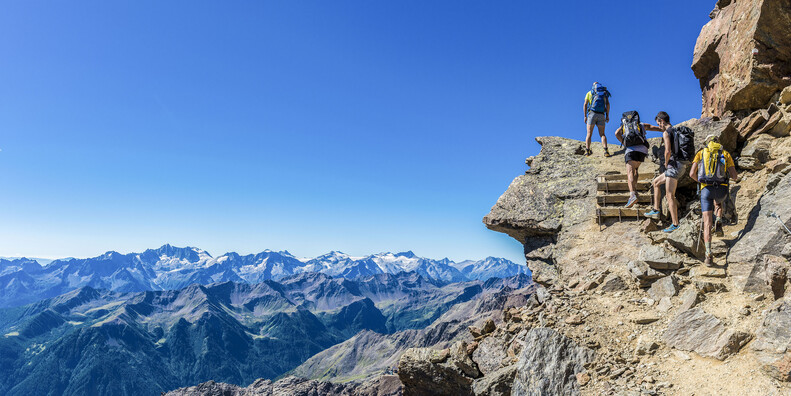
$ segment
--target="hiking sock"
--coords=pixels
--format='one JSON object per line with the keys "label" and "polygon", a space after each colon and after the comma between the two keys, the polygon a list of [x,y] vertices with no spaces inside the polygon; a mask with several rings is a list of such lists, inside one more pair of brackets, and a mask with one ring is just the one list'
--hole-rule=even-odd
{"label": "hiking sock", "polygon": [[705,242],[705,252],[706,256],[711,256],[711,242]]}

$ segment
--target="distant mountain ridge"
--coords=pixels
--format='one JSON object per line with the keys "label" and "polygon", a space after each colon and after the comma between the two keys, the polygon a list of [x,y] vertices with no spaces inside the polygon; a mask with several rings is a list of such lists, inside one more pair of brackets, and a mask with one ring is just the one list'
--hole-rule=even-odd
{"label": "distant mountain ridge", "polygon": [[[386,334],[426,328],[449,312],[510,290],[530,287],[532,283],[527,275],[521,274],[506,279],[445,283],[426,278],[416,273],[378,274],[351,280],[313,272],[289,276],[279,281],[269,280],[258,283],[226,282],[203,285],[193,284],[183,289],[129,293],[83,287],[62,295],[20,307],[0,309],[0,394],[22,396],[48,394],[77,395],[149,395],[210,380],[246,385],[259,378],[273,379],[295,368],[312,356],[363,331]],[[473,315],[464,310],[465,318]]]}
{"label": "distant mountain ridge", "polygon": [[180,289],[192,284],[209,284],[219,282],[259,283],[268,280],[278,280],[297,274],[313,272],[349,279],[380,274],[396,274],[402,272],[414,272],[428,278],[445,283],[488,279],[494,277],[502,278],[530,272],[526,266],[516,264],[506,259],[490,257],[477,261],[468,260],[457,263],[446,258],[437,260],[419,257],[410,251],[398,253],[382,253],[361,257],[354,257],[335,251],[310,259],[300,259],[285,251],[279,252],[268,250],[255,254],[243,255],[231,252],[214,258],[204,250],[192,247],[177,247],[167,244],[157,249],[149,249],[141,253],[123,254],[111,251],[96,257],[81,259],[74,258],[54,260],[44,266],[32,258],[0,259],[0,307],[12,307],[54,297],[85,286],[121,292],[133,292]]}

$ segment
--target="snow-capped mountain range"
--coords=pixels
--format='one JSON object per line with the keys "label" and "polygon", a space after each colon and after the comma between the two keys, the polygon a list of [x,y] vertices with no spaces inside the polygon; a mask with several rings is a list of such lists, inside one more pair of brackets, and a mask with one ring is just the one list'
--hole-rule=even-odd
{"label": "snow-capped mountain range", "polygon": [[179,289],[192,284],[208,284],[227,281],[257,283],[267,280],[278,280],[301,273],[316,272],[349,279],[385,273],[413,272],[433,280],[446,283],[488,279],[492,277],[506,277],[529,272],[526,267],[502,258],[489,257],[483,260],[455,262],[448,259],[437,260],[419,257],[410,251],[399,253],[383,253],[360,257],[354,257],[335,251],[310,259],[298,258],[285,251],[278,252],[267,250],[257,254],[241,255],[233,252],[214,257],[202,249],[191,247],[179,248],[167,244],[157,249],[149,249],[141,253],[122,254],[112,251],[96,257],[83,259],[72,258],[55,260],[43,266],[35,260],[22,258],[14,259],[0,259],[0,307],[16,306],[51,297],[85,286],[124,292]]}

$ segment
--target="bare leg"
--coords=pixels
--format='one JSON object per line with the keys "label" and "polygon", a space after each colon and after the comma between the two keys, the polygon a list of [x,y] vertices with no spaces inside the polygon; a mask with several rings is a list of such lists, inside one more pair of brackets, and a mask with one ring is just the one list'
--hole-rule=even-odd
{"label": "bare leg", "polygon": [[675,193],[677,185],[678,180],[674,178],[670,177],[666,177],[666,192],[668,203],[668,207],[670,212],[673,225],[679,225],[677,202],[675,198]]}
{"label": "bare leg", "polygon": [[660,212],[661,208],[661,186],[665,184],[665,174],[661,174],[655,178],[652,183],[654,190],[654,209]]}
{"label": "bare leg", "polygon": [[598,127],[600,136],[601,138],[604,149],[605,150],[609,149],[608,148],[607,140],[605,132],[605,126],[603,125],[599,125]]}
{"label": "bare leg", "polygon": [[637,193],[637,185],[638,169],[641,163],[637,161],[630,161],[626,163],[628,183],[629,189],[631,193]]}
{"label": "bare leg", "polygon": [[585,143],[586,141],[586,148],[590,151],[591,141],[594,125],[592,124],[587,124],[586,129],[587,127],[587,133]]}
{"label": "bare leg", "polygon": [[703,214],[703,220],[704,224],[703,229],[703,235],[704,243],[711,243],[711,230],[713,222],[713,211],[704,211]]}

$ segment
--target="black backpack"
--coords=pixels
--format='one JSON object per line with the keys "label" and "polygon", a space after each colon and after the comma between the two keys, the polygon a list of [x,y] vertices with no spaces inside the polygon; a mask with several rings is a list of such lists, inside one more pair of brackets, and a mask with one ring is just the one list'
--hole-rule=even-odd
{"label": "black backpack", "polygon": [[639,113],[636,111],[629,111],[624,113],[623,113],[621,121],[624,136],[623,145],[629,147],[631,146],[642,145],[649,147],[645,133],[640,121]]}
{"label": "black backpack", "polygon": [[694,132],[689,128],[685,126],[674,127],[673,146],[673,155],[676,160],[683,161],[691,161],[694,157],[695,153],[694,146]]}

